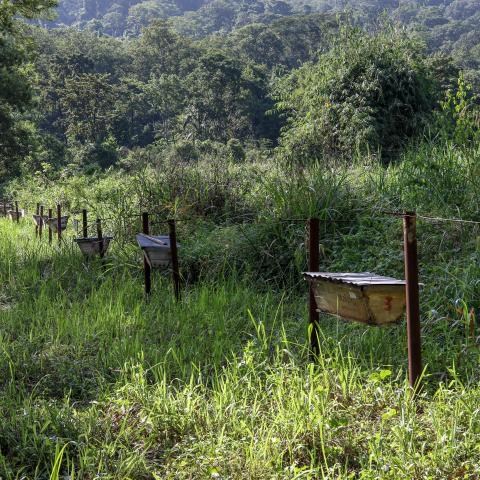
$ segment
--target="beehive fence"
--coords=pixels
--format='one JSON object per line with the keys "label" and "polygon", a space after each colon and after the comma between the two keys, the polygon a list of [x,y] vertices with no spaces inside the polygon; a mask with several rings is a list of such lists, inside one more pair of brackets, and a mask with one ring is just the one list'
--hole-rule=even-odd
{"label": "beehive fence", "polygon": [[[376,217],[395,216],[403,218],[403,249],[405,280],[405,302],[407,333],[409,383],[413,389],[418,387],[422,373],[420,312],[419,299],[419,281],[417,236],[416,231],[417,219],[435,223],[452,222],[480,226],[480,221],[451,218],[442,218],[429,215],[418,215],[413,211],[410,212],[382,212]],[[176,219],[156,220],[155,224],[168,225],[168,240],[157,241],[157,238],[167,239],[167,237],[150,237],[150,215],[165,215],[161,214],[144,212],[130,217],[141,218],[143,236],[152,241],[169,245],[169,254],[174,292],[176,300],[180,300],[180,273],[177,244]],[[325,222],[339,223],[338,220],[311,218],[291,218],[278,220],[284,222],[306,222],[308,229],[308,267],[310,272],[319,272],[320,221]],[[317,356],[320,350],[319,337],[319,329],[320,313],[315,296],[313,283],[309,281],[308,315],[310,346],[313,357]],[[48,217],[44,217],[44,206],[37,202],[35,213],[35,236],[41,240],[44,223],[49,226],[49,243],[52,243],[53,230],[52,225],[52,209],[48,209]],[[112,237],[104,237],[101,218],[97,218],[95,222],[98,246],[97,251],[102,259]],[[152,263],[144,249],[143,253],[145,293],[147,297],[151,294],[152,283],[151,278]],[[13,213],[10,217],[18,223],[23,212],[19,209],[18,201],[11,202],[1,201],[2,214],[6,216],[9,211]],[[57,204],[56,230],[58,242],[62,242],[62,232],[66,227],[62,222],[62,206]],[[82,237],[75,240],[88,240],[88,212],[84,208],[81,212],[82,218]],[[79,222],[75,220],[77,227]]]}

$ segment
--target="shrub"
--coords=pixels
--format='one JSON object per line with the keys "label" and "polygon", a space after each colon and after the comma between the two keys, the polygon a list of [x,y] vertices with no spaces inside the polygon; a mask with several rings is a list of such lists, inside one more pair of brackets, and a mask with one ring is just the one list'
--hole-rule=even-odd
{"label": "shrub", "polygon": [[372,35],[350,28],[343,28],[330,51],[320,56],[317,62],[304,65],[278,84],[276,93],[278,101],[277,107],[288,119],[282,133],[280,150],[287,158],[304,162],[329,156],[341,156],[358,152],[362,154],[373,151],[381,151],[383,158],[388,159],[395,155],[408,139],[421,132],[424,124],[438,103],[437,75],[428,67],[422,44],[402,31],[387,31]]}

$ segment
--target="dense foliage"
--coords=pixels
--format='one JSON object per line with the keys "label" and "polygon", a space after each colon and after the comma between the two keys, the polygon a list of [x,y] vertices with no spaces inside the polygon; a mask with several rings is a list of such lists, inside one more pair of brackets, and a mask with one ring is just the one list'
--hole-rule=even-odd
{"label": "dense foliage", "polygon": [[292,161],[309,161],[326,157],[350,156],[354,152],[364,153],[379,151],[384,158],[391,159],[407,141],[422,131],[442,97],[440,85],[449,80],[433,78],[436,72],[429,70],[427,60],[420,45],[400,32],[391,31],[370,37],[359,31],[348,29],[342,31],[332,48],[315,62],[306,64],[282,80],[278,88],[279,108],[288,119],[282,139],[283,150]]}
{"label": "dense foliage", "polygon": [[31,124],[24,115],[32,106],[33,98],[31,77],[34,71],[32,66],[29,62],[31,58],[31,45],[23,30],[23,23],[18,19],[23,18],[32,19],[37,17],[55,5],[55,1],[28,0],[17,2],[6,1],[0,4],[0,143],[0,177],[16,171],[19,160],[30,153],[31,147]]}
{"label": "dense foliage", "polygon": [[[37,170],[51,175],[68,166],[70,171],[132,165],[133,150],[150,148],[188,160],[222,154],[235,144],[236,158],[245,158],[246,151],[261,153],[275,146],[277,159],[297,163],[369,153],[391,160],[397,157],[406,143],[452,129],[451,100],[460,94],[456,79],[462,69],[463,97],[467,110],[474,108],[477,89],[474,47],[466,57],[461,38],[454,43],[443,33],[444,42],[434,41],[437,29],[451,23],[438,21],[439,15],[455,17],[457,25],[475,15],[475,8],[463,3],[431,6],[353,3],[350,12],[336,17],[332,15],[343,7],[322,2],[290,5],[282,2],[224,4],[219,0],[212,2],[142,3],[61,2],[55,28],[24,27],[21,37],[18,20],[3,41],[4,85],[1,118],[4,177]],[[384,8],[392,19],[409,26],[406,30],[378,16]],[[469,114],[470,127],[477,129],[476,113]],[[461,30],[474,36],[472,22]],[[132,11],[144,20],[137,22],[128,17]],[[37,55],[32,63],[32,47],[35,43]],[[58,28],[65,24],[82,28]],[[26,9],[18,12],[31,19]],[[164,12],[150,16],[151,10]]]}
{"label": "dense foliage", "polygon": [[170,18],[178,31],[191,36],[200,37],[220,32],[224,34],[250,24],[269,24],[281,18],[287,18],[301,14],[351,12],[358,23],[371,25],[376,23],[379,15],[386,13],[391,19],[422,33],[427,41],[430,50],[454,55],[462,65],[473,73],[479,66],[478,53],[479,49],[478,32],[479,19],[478,2],[471,0],[443,0],[396,2],[385,0],[375,2],[360,0],[349,1],[317,0],[278,0],[274,1],[254,0],[240,2],[232,0],[111,0],[100,2],[96,0],[61,0],[58,17],[51,25],[73,25],[80,28],[115,36],[135,36],[153,20]]}

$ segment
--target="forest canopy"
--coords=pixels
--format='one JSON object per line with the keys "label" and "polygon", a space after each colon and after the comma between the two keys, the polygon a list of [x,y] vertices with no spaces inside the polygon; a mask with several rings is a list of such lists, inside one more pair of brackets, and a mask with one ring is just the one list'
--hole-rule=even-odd
{"label": "forest canopy", "polygon": [[[374,154],[386,162],[395,159],[405,145],[454,121],[438,120],[448,110],[442,106],[449,94],[455,97],[461,70],[468,105],[476,104],[477,74],[474,39],[476,8],[457,1],[443,6],[415,7],[413,16],[405,4],[365,5],[360,2],[341,12],[325,1],[310,4],[268,3],[179,2],[169,5],[157,2],[114,4],[87,1],[59,3],[57,18],[50,20],[53,4],[16,4],[19,10],[2,16],[11,20],[2,38],[4,99],[1,111],[1,127],[4,134],[0,159],[6,178],[24,172],[88,169],[131,168],[143,148],[188,161],[212,154],[230,156],[235,145],[235,158],[245,158],[248,151],[255,157],[268,150],[291,163],[301,163],[366,154]],[[437,29],[450,27],[449,31],[436,40]],[[129,17],[134,13],[144,19],[136,23]],[[461,41],[468,36],[470,48]],[[115,21],[116,28],[105,27]]]}

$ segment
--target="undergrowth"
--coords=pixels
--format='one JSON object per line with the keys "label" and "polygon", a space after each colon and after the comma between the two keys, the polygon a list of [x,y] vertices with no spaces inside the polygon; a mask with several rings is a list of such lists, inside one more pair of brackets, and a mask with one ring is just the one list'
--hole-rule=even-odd
{"label": "undergrowth", "polygon": [[[230,165],[213,174],[206,165],[187,165],[170,191],[168,171],[157,168],[155,175],[116,172],[95,180],[81,177],[54,182],[38,179],[10,186],[14,195],[31,210],[37,200],[51,205],[61,200],[70,212],[86,206],[92,215],[113,218],[104,228],[117,235],[105,260],[84,261],[72,239],[72,229],[60,247],[35,238],[29,218],[17,225],[0,219],[0,478],[9,479],[139,479],[242,478],[255,479],[330,478],[395,479],[480,478],[479,356],[476,320],[480,299],[478,226],[420,220],[418,228],[420,267],[424,375],[422,389],[414,401],[406,382],[406,322],[383,329],[351,324],[323,315],[321,319],[321,352],[314,363],[308,355],[306,289],[300,273],[306,268],[305,216],[318,215],[321,219],[321,269],[336,271],[367,271],[403,277],[401,220],[381,212],[415,207],[422,214],[478,219],[477,152],[430,145],[406,154],[403,163],[384,167],[368,162],[328,168],[319,165],[287,174],[278,166],[262,164]],[[132,239],[140,227],[137,214],[141,210],[161,211],[160,218],[174,215],[177,219],[183,287],[181,302],[174,301],[168,273],[154,272],[152,297],[144,299],[141,256]],[[452,176],[441,174],[447,166]]]}

